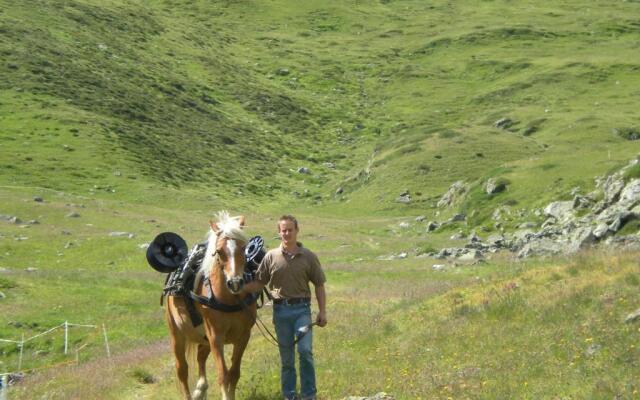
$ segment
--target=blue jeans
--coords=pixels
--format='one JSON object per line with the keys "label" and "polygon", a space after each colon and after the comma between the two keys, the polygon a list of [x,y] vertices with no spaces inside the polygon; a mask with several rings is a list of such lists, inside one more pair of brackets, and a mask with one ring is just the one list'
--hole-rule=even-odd
{"label": "blue jeans", "polygon": [[[284,399],[294,399],[296,395],[296,375],[294,341],[300,336],[298,329],[311,323],[311,312],[309,302],[291,305],[279,304],[274,305],[273,320],[279,344],[279,349],[281,360],[281,386]],[[302,399],[315,399],[316,391],[315,371],[312,350],[312,331],[310,330],[296,343],[299,357],[301,391]]]}

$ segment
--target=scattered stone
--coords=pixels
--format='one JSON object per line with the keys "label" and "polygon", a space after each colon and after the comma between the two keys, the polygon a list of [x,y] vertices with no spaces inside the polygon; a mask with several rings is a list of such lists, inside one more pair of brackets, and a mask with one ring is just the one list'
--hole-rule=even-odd
{"label": "scattered stone", "polygon": [[443,208],[444,207],[450,207],[463,197],[467,190],[467,187],[463,181],[457,181],[452,184],[448,190],[441,198],[437,203],[437,207]]}
{"label": "scattered stone", "polygon": [[640,309],[637,309],[637,310],[627,315],[624,321],[626,323],[630,323],[638,321],[640,321]]}
{"label": "scattered stone", "polygon": [[290,70],[287,68],[278,68],[275,73],[279,76],[286,76],[290,74]]}
{"label": "scattered stone", "polygon": [[68,214],[64,217],[69,218],[79,218],[80,216],[80,214],[76,212],[72,212]]}
{"label": "scattered stone", "polygon": [[299,167],[297,170],[298,173],[305,174],[310,174],[310,169],[306,167]]}
{"label": "scattered stone", "polygon": [[39,196],[36,196],[32,199],[36,202],[44,202],[44,199],[43,198]]}
{"label": "scattered stone", "polygon": [[335,169],[336,167],[336,165],[332,162],[324,162],[323,165],[328,168]]}
{"label": "scattered stone", "polygon": [[466,217],[466,215],[464,214],[456,214],[449,218],[449,220],[447,222],[451,223],[456,222],[465,221]]}
{"label": "scattered stone", "polygon": [[436,271],[440,271],[445,269],[446,266],[443,264],[434,264],[433,266],[432,264],[432,269]]}
{"label": "scattered stone", "polygon": [[450,236],[450,239],[453,240],[460,240],[465,238],[465,236],[462,232],[458,232]]}
{"label": "scattered stone", "polygon": [[344,188],[343,187],[339,187],[335,192],[336,195],[339,195],[343,193],[344,192]]}
{"label": "scattered stone", "polygon": [[416,217],[415,220],[417,222],[422,222],[426,220],[426,217],[423,215]]}
{"label": "scattered stone", "polygon": [[400,228],[403,229],[408,229],[410,226],[411,225],[407,222],[401,222],[399,225]]}
{"label": "scattered stone", "polygon": [[135,234],[126,232],[110,232],[109,235],[111,237],[126,237],[130,239],[134,238],[135,236]]}
{"label": "scattered stone", "polygon": [[148,243],[142,243],[144,244],[139,244],[138,247],[140,249],[145,250],[151,245]]}
{"label": "scattered stone", "polygon": [[13,216],[8,219],[9,224],[10,223],[15,224],[21,224],[22,222],[23,221],[18,218],[19,217]]}
{"label": "scattered stone", "polygon": [[485,192],[489,195],[495,194],[496,193],[503,192],[506,188],[506,182],[503,180],[499,180],[495,178],[491,178],[489,179],[488,179],[485,185]]}
{"label": "scattered stone", "polygon": [[396,198],[396,202],[404,204],[408,204],[411,203],[412,199],[409,193],[405,192],[403,192],[400,196]]}
{"label": "scattered stone", "polygon": [[427,224],[427,232],[431,232],[436,230],[440,226],[437,222],[433,221],[429,221]]}
{"label": "scattered stone", "polygon": [[474,261],[482,258],[482,253],[478,250],[474,249],[472,249],[456,258],[460,261]]}
{"label": "scattered stone", "polygon": [[585,354],[587,357],[591,357],[601,350],[602,346],[598,344],[594,343],[592,343],[587,349],[585,352]]}
{"label": "scattered stone", "polygon": [[31,220],[27,221],[27,224],[30,225],[36,225],[40,224],[40,222],[36,220]]}
{"label": "scattered stone", "polygon": [[511,119],[505,117],[498,120],[494,123],[494,127],[501,129],[507,129],[512,126],[513,126],[515,122]]}
{"label": "scattered stone", "polygon": [[73,246],[73,243],[71,242],[67,242],[64,247],[66,249],[67,249]]}

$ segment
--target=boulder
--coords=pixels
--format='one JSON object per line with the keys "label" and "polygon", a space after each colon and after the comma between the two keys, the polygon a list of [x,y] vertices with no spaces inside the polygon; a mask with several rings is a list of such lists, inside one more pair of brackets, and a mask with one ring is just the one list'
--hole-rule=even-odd
{"label": "boulder", "polygon": [[569,239],[568,252],[576,252],[589,246],[595,242],[596,238],[591,227],[582,227],[575,230]]}
{"label": "boulder", "polygon": [[408,194],[404,195],[400,195],[399,197],[397,197],[395,201],[399,203],[406,204],[412,203],[411,202],[412,200],[410,195]]}
{"label": "boulder", "polygon": [[496,121],[494,124],[495,127],[501,129],[507,129],[512,126],[514,125],[514,121],[512,119],[508,118],[504,117],[506,118],[502,118]]}
{"label": "boulder", "polygon": [[423,215],[416,217],[415,220],[417,222],[422,222],[427,218]]}
{"label": "boulder", "polygon": [[503,180],[499,180],[495,178],[491,178],[487,180],[487,181],[484,189],[487,194],[490,195],[501,192],[505,190],[507,185],[506,184]]}
{"label": "boulder", "polygon": [[563,252],[563,246],[557,242],[551,239],[547,238],[543,238],[538,240],[532,241],[524,245],[517,255],[518,258],[524,258],[532,256],[541,256],[559,254]]}
{"label": "boulder", "polygon": [[299,167],[297,170],[298,173],[305,174],[310,174],[310,169],[306,167]]}
{"label": "boulder", "polygon": [[607,235],[609,231],[608,225],[604,223],[600,223],[594,228],[592,234],[593,232],[594,237],[599,240]]}
{"label": "boulder", "polygon": [[551,203],[545,207],[543,211],[546,216],[555,218],[559,221],[565,221],[573,217],[573,201],[557,201]]}
{"label": "boulder", "polygon": [[628,183],[620,193],[619,204],[626,207],[630,208],[634,206],[640,202],[640,179],[634,179]]}
{"label": "boulder", "polygon": [[458,200],[462,197],[467,190],[466,184],[462,181],[457,181],[452,184],[448,190],[440,199],[437,203],[437,207],[450,207]]}
{"label": "boulder", "polygon": [[427,232],[431,232],[436,230],[440,226],[437,222],[433,221],[429,221],[427,224]]}
{"label": "boulder", "polygon": [[482,258],[482,254],[479,250],[473,249],[472,249],[459,256],[456,258],[460,261],[474,261]]}
{"label": "boulder", "polygon": [[611,204],[617,201],[619,197],[622,190],[625,186],[624,180],[622,178],[619,174],[615,174],[607,177],[607,178],[604,182],[603,186],[604,200],[605,204]]}

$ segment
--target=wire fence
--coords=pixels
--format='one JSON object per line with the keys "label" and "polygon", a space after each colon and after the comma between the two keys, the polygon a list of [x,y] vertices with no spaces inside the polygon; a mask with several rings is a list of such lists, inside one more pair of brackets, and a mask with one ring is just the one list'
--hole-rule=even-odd
{"label": "wire fence", "polygon": [[[25,373],[39,370],[43,370],[66,365],[78,365],[80,361],[80,352],[88,346],[91,342],[90,338],[101,336],[105,347],[106,356],[110,359],[111,355],[106,327],[103,323],[101,326],[95,325],[77,324],[66,321],[64,323],[27,338],[22,334],[21,340],[3,339],[0,338],[0,344],[14,344],[17,348],[18,354],[17,367],[12,371],[0,372],[0,400],[7,400],[9,386],[17,381],[21,380]],[[73,358],[61,362],[23,369],[23,361],[25,346],[28,343],[45,336],[53,334],[60,330],[64,330],[64,347],[63,354],[68,357],[71,351],[69,344],[69,333],[71,328],[76,328],[93,329],[92,334],[84,340],[83,344],[77,346],[73,351]]]}

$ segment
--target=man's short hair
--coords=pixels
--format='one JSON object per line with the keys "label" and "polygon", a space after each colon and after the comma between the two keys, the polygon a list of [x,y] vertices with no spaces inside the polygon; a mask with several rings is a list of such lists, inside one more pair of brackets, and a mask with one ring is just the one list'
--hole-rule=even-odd
{"label": "man's short hair", "polygon": [[293,222],[296,230],[298,230],[298,223],[297,219],[293,216],[289,214],[285,215],[283,215],[279,218],[278,223],[278,231],[280,231],[280,225],[279,225],[281,221],[289,221]]}

